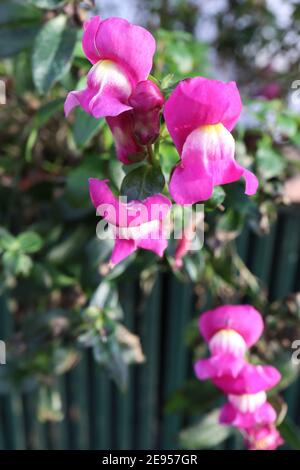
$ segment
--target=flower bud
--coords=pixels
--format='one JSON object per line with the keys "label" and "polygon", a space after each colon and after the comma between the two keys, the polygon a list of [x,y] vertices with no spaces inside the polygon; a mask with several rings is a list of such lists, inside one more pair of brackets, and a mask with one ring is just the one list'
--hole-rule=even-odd
{"label": "flower bud", "polygon": [[129,103],[133,107],[134,119],[134,133],[139,143],[143,145],[146,145],[155,141],[159,134],[160,122],[160,113],[164,102],[164,98],[156,84],[149,80],[139,82],[131,95],[129,99]]}

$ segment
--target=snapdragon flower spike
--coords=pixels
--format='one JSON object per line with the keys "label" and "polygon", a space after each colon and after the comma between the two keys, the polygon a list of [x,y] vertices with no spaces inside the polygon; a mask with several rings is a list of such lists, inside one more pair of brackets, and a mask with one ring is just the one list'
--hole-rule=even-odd
{"label": "snapdragon flower spike", "polygon": [[249,450],[276,450],[279,446],[283,444],[284,442],[280,434],[274,425],[265,425],[261,426],[257,426],[253,428],[247,429],[245,441],[246,445]]}
{"label": "snapdragon flower spike", "polygon": [[199,360],[195,365],[195,373],[200,380],[204,380],[210,378],[217,378],[226,375],[230,377],[236,377],[245,364],[244,356],[248,348],[252,346],[259,338],[263,330],[263,322],[260,313],[250,305],[224,305],[204,313],[200,316],[199,325],[200,331],[208,345],[211,355],[209,358]]}
{"label": "snapdragon flower spike", "polygon": [[108,117],[107,122],[114,137],[117,154],[118,158],[122,163],[127,164],[140,160],[145,156],[144,146],[153,143],[159,135],[160,125],[160,115],[164,100],[163,96],[156,84],[150,80],[146,80],[138,83],[129,98],[129,103],[133,108],[129,111],[125,112],[115,117]]}
{"label": "snapdragon flower spike", "polygon": [[87,87],[83,90],[69,92],[65,104],[65,112],[67,116],[75,106],[80,106],[88,113],[97,118],[115,116],[132,109],[128,100],[138,82],[146,80],[151,70],[155,46],[155,40],[149,31],[139,26],[131,24],[125,19],[111,17],[102,21],[99,16],[95,16],[85,23],[82,44],[85,55],[93,65],[87,76]]}
{"label": "snapdragon flower spike", "polygon": [[97,214],[104,218],[110,225],[113,229],[113,233],[115,240],[114,248],[110,259],[111,265],[115,265],[122,261],[136,250],[140,248],[152,251],[162,258],[167,245],[167,232],[165,228],[164,223],[171,207],[171,203],[168,198],[161,194],[157,194],[149,197],[141,201],[136,201],[124,202],[115,196],[109,188],[107,180],[100,180],[90,177],[89,182],[91,200],[97,210]]}
{"label": "snapdragon flower spike", "polygon": [[232,183],[244,177],[246,183],[245,194],[250,195],[255,194],[258,186],[258,180],[254,174],[237,163],[234,158],[235,142],[230,132],[234,127],[240,115],[242,107],[241,99],[235,82],[226,83],[201,77],[195,77],[180,82],[170,96],[165,105],[164,116],[168,130],[180,154],[181,160],[172,172],[169,188],[171,194],[176,203],[183,205],[189,205],[209,199],[212,195],[214,186]]}

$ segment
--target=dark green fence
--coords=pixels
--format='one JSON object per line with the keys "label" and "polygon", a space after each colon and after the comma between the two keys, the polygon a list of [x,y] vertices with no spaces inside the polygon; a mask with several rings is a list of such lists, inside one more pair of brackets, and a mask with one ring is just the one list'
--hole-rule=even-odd
{"label": "dark green fence", "polygon": [[[131,368],[128,393],[121,394],[88,352],[78,366],[62,378],[59,384],[67,416],[60,422],[41,424],[36,417],[37,391],[20,395],[14,393],[5,393],[0,384],[0,449],[36,448],[41,449],[133,449],[174,448],[179,430],[187,424],[184,416],[164,413],[164,406],[170,395],[189,377],[193,376],[191,355],[185,344],[184,338],[186,327],[197,312],[191,285],[180,283],[173,277],[162,274],[157,280],[150,298],[146,300],[140,297],[138,286],[131,282],[120,286],[120,296],[124,308],[126,325],[141,336],[143,349],[147,359],[146,364]],[[254,274],[263,280],[269,288],[270,300],[281,298],[291,292],[300,290],[300,215],[297,208],[281,213],[269,236],[258,237],[248,230],[238,239],[239,251]],[[300,382],[293,385],[286,393],[290,414],[296,423],[300,423]],[[11,329],[11,322],[6,309],[5,299],[1,298],[0,308],[0,338],[4,339]]]}

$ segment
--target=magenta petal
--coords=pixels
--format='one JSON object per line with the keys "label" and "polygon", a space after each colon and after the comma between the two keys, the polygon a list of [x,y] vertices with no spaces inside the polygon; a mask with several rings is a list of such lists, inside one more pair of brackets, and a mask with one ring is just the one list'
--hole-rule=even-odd
{"label": "magenta petal", "polygon": [[119,65],[109,60],[103,60],[92,67],[88,74],[87,85],[89,90],[93,90],[94,95],[89,104],[90,113],[97,118],[108,116],[115,116],[125,111],[132,109],[128,104],[128,99],[132,91],[132,84],[130,78],[126,73],[125,69]]}
{"label": "magenta petal", "polygon": [[157,85],[150,80],[146,80],[138,83],[134,89],[132,94],[129,99],[129,104],[134,108],[134,120],[133,127],[135,136],[141,144],[146,145],[155,141],[159,134],[160,128],[160,113],[164,102],[164,98]]}
{"label": "magenta petal", "polygon": [[239,428],[244,429],[250,428],[258,425],[275,423],[276,419],[276,411],[267,401],[258,408],[252,412],[241,412],[237,409],[231,403],[227,403],[222,407],[220,415],[219,420],[221,424],[231,425]]}
{"label": "magenta petal", "polygon": [[217,185],[227,184],[239,180],[244,170],[234,161],[235,144],[234,140],[230,132],[221,124],[213,126],[205,126],[198,129],[188,136],[187,140],[193,138],[195,149],[196,147],[199,153],[199,158],[203,159],[205,165],[209,173],[213,179],[214,186]]}
{"label": "magenta petal", "polygon": [[82,43],[83,50],[86,56],[90,61],[93,64],[97,63],[100,59],[100,54],[96,46],[95,40],[102,20],[99,16],[94,16],[89,20],[84,23],[84,32],[83,36]]}
{"label": "magenta petal", "polygon": [[260,313],[255,308],[250,305],[223,305],[212,310],[203,313],[200,317],[199,324],[200,330],[207,344],[214,334],[220,330],[225,329],[231,329],[237,331],[244,339],[248,347],[252,346],[258,339],[261,335],[263,330],[263,321]]}
{"label": "magenta petal", "polygon": [[99,180],[95,178],[89,178],[89,186],[90,196],[93,204],[97,211],[97,214],[102,217],[113,225],[117,225],[119,217],[119,202],[117,197],[113,194],[108,185],[108,180]]}
{"label": "magenta petal", "polygon": [[[168,244],[167,240],[162,237],[158,238],[151,238],[151,236],[137,240],[137,247],[152,251],[158,255],[160,257],[162,257],[166,248]],[[153,233],[152,231],[152,235],[153,237]]]}
{"label": "magenta petal", "polygon": [[99,16],[95,16],[85,23],[85,29],[82,42],[84,52],[89,60],[94,64],[101,60],[111,60],[125,67],[128,71],[134,81],[137,82],[147,79],[152,67],[152,63],[156,45],[153,36],[145,29],[139,26],[130,24],[127,20],[119,18],[109,18],[102,21]]}
{"label": "magenta petal", "polygon": [[246,364],[234,380],[229,375],[213,378],[213,383],[225,393],[237,395],[246,394],[252,394],[267,390],[275,386],[281,380],[281,375],[277,369],[271,366],[266,366]]}
{"label": "magenta petal", "polygon": [[126,258],[136,250],[136,245],[134,240],[121,239],[117,238],[115,241],[115,243],[111,257],[110,262],[114,265],[118,264]]}
{"label": "magenta petal", "polygon": [[255,191],[255,181],[256,177],[250,172],[241,167],[234,159],[234,154],[235,146],[233,137],[230,133],[221,123],[217,125],[208,125],[197,128],[189,134],[183,146],[182,150],[181,161],[175,169],[171,177],[170,188],[171,195],[178,204],[191,204],[208,199],[212,195],[213,186],[227,184],[239,180],[241,176],[245,176],[247,183],[247,190]]}
{"label": "magenta petal", "polygon": [[222,123],[230,132],[240,116],[242,105],[239,93],[237,88],[235,82],[224,83],[220,81],[207,79],[202,77],[195,77],[180,82],[170,96],[165,105],[164,112],[165,121],[170,134],[180,154],[184,143],[191,132],[201,126]]}
{"label": "magenta petal", "polygon": [[[160,221],[164,220],[168,213],[172,205],[171,201],[165,196],[161,194],[156,194],[146,198],[142,201],[144,206],[146,207],[149,215],[149,220],[160,220]],[[150,216],[151,213],[151,218]]]}
{"label": "magenta petal", "polygon": [[69,92],[65,101],[64,108],[65,116],[66,114],[67,117],[74,107],[81,106],[85,112],[90,114],[90,109],[89,105],[92,99],[95,95],[94,91],[91,89],[85,88],[87,89],[77,91],[73,91]]}
{"label": "magenta petal", "polygon": [[76,106],[80,105],[86,112],[97,118],[109,116],[116,116],[133,108],[128,105],[128,99],[132,90],[132,85],[130,80],[123,69],[119,65],[107,60],[103,60],[92,67],[88,74],[87,83],[87,88],[83,90],[70,92],[67,97],[65,104],[65,110],[66,116]]}
{"label": "magenta petal", "polygon": [[134,159],[134,155],[138,154],[143,152],[143,149],[136,141],[133,134],[133,125],[134,127],[132,111],[129,111],[114,117],[108,117],[107,122],[112,133],[114,138],[116,149],[118,159],[124,164],[128,164],[133,163]]}
{"label": "magenta petal", "polygon": [[99,54],[99,59],[108,59],[122,65],[127,68],[133,79],[137,82],[147,79],[152,67],[152,63],[156,45],[154,37],[145,29],[139,26],[130,24],[127,20],[119,18],[108,18],[100,23],[96,35],[94,39],[95,47]]}
{"label": "magenta petal", "polygon": [[201,380],[205,380],[209,378],[218,377],[225,375],[229,375],[232,377],[236,377],[242,368],[244,366],[245,362],[243,357],[237,357],[231,354],[224,354],[222,355],[211,356],[210,358],[200,360],[196,362],[194,367],[196,376]]}
{"label": "magenta petal", "polygon": [[153,221],[162,221],[167,215],[171,206],[171,203],[168,198],[163,195],[159,194],[154,195],[147,198],[142,201],[131,201],[126,204],[126,198],[119,199],[113,194],[108,185],[108,180],[100,180],[90,177],[89,182],[90,196],[93,204],[97,210],[97,213],[103,217],[109,222],[117,226],[124,227],[135,227]]}
{"label": "magenta petal", "polygon": [[244,178],[246,183],[245,194],[250,196],[256,194],[259,184],[258,180],[255,174],[250,171],[246,169],[242,169],[244,170],[243,175]]}
{"label": "magenta petal", "polygon": [[172,174],[169,186],[169,190],[171,195],[177,204],[184,205],[190,205],[200,201],[206,200],[211,197],[213,190],[213,178],[206,167],[201,150],[199,147],[199,140],[195,137],[195,133],[191,133],[188,137],[184,145],[181,157],[181,161],[175,168]]}
{"label": "magenta petal", "polygon": [[155,108],[161,108],[164,103],[164,98],[160,90],[156,84],[150,80],[138,82],[129,100],[130,105],[136,110],[143,111],[143,112],[151,110]]}
{"label": "magenta petal", "polygon": [[279,446],[283,444],[284,442],[280,434],[274,425],[263,425],[261,426],[256,426],[252,428],[247,429],[246,444],[249,450],[275,450]]}
{"label": "magenta petal", "polygon": [[117,209],[118,202],[116,196],[115,197],[108,185],[108,180],[99,180],[95,178],[89,178],[89,183],[90,195],[92,202],[96,209],[97,209],[99,205],[104,204],[111,204]]}
{"label": "magenta petal", "polygon": [[113,194],[108,185],[106,180],[101,181],[94,178],[89,178],[90,195],[93,203],[97,210],[97,214],[101,216],[108,222],[113,225],[113,232],[115,235],[115,244],[111,259],[111,264],[117,264],[138,248],[150,250],[161,256],[162,256],[167,246],[166,232],[164,226],[166,217],[171,207],[171,203],[168,198],[160,194],[153,195],[147,198],[143,201],[132,201],[128,203],[124,200],[120,200]]}
{"label": "magenta petal", "polygon": [[213,184],[211,176],[205,172],[205,168],[201,173],[201,166],[196,159],[196,154],[194,157],[190,159],[190,163],[186,165],[179,163],[173,171],[169,185],[169,190],[172,197],[177,204],[182,205],[191,205],[197,202],[206,200],[210,198],[213,192]]}

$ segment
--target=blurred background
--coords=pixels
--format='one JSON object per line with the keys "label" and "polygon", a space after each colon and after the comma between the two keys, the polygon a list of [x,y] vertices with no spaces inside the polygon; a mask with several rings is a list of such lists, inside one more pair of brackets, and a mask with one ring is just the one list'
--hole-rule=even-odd
{"label": "blurred background", "polygon": [[[206,308],[223,303],[250,302],[263,312],[266,325],[265,334],[253,351],[253,359],[270,363],[280,368],[284,379],[269,399],[278,411],[281,432],[289,449],[300,449],[299,365],[291,361],[293,340],[300,339],[300,117],[300,69],[300,2],[272,0],[127,0],[70,1],[64,0],[0,0],[0,140],[0,339],[6,343],[6,364],[0,364],[0,449],[106,449],[243,448],[242,438],[230,428],[217,425],[217,412],[224,399],[210,384],[196,381],[193,374],[193,360],[206,354],[197,327],[198,314]],[[90,66],[81,49],[82,23],[93,14],[120,16],[150,29],[158,41],[153,74],[165,90],[187,76],[203,75],[223,80],[237,80],[244,104],[244,111],[235,132],[237,159],[255,171],[261,182],[258,195],[250,199],[243,194],[243,183],[235,183],[218,189],[206,204],[205,245],[201,251],[187,254],[182,272],[174,269],[175,241],[171,241],[164,259],[159,261],[149,252],[135,254],[109,272],[107,264],[112,244],[96,239],[97,218],[88,196],[87,177],[109,178],[117,189],[125,173],[114,153],[112,137],[103,120],[96,120],[78,108],[68,120],[63,116],[63,105],[67,92],[82,86]],[[167,179],[178,155],[167,137],[161,144],[161,164]]]}

